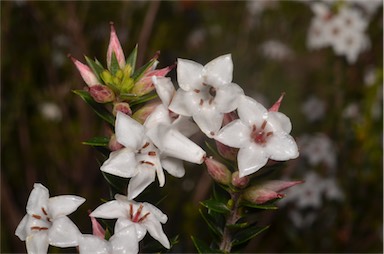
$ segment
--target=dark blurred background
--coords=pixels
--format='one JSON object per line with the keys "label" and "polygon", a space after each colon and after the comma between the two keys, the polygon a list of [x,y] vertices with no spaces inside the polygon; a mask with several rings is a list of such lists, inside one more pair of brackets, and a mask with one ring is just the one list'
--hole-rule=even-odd
{"label": "dark blurred background", "polygon": [[[80,143],[94,136],[108,135],[108,129],[93,112],[72,90],[83,88],[84,84],[78,72],[67,57],[68,53],[84,62],[84,55],[97,59],[104,64],[109,38],[109,22],[113,21],[126,55],[139,43],[138,65],[145,63],[160,49],[159,67],[171,66],[179,56],[204,64],[218,56],[231,52],[234,64],[234,82],[242,86],[247,93],[268,107],[276,101],[282,92],[286,94],[280,110],[292,119],[293,134],[300,146],[301,156],[276,175],[276,179],[304,179],[307,183],[288,193],[286,200],[282,200],[277,211],[260,212],[260,224],[271,224],[270,228],[254,239],[246,248],[245,252],[383,252],[383,146],[382,88],[383,52],[383,10],[381,5],[372,15],[366,32],[370,40],[370,47],[359,55],[355,63],[349,64],[343,56],[336,56],[331,47],[310,51],[305,43],[313,14],[307,2],[299,1],[203,1],[114,1],[18,1],[1,1],[1,252],[25,252],[25,244],[13,234],[25,211],[26,202],[35,182],[40,182],[50,190],[50,195],[75,194],[88,199],[71,217],[83,233],[91,233],[91,224],[86,213],[101,204],[100,198],[109,198],[108,187],[100,172],[96,159],[97,151]],[[212,183],[203,166],[197,167],[187,164],[187,175],[180,180],[167,174],[165,187],[159,190],[156,182],[151,185],[156,194],[145,196],[152,203],[167,196],[158,206],[170,217],[164,229],[169,238],[179,234],[180,242],[171,252],[195,252],[190,235],[209,239],[198,211],[200,201],[209,197]],[[58,249],[50,247],[51,252],[72,252],[76,249]],[[169,74],[175,81],[175,70]]]}

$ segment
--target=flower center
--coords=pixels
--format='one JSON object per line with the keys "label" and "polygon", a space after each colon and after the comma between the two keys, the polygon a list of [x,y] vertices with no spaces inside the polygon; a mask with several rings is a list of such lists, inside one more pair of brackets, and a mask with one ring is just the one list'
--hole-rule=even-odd
{"label": "flower center", "polygon": [[134,214],[133,209],[133,204],[130,204],[130,212],[129,210],[130,219],[132,222],[139,223],[146,219],[149,216],[150,212],[147,212],[147,213],[143,215],[141,214],[142,212],[143,207],[142,203]]}
{"label": "flower center", "polygon": [[202,89],[195,89],[194,92],[199,94],[201,95],[201,99],[200,100],[199,105],[203,107],[204,103],[209,103],[207,104],[211,105],[216,95],[216,89],[212,86],[205,83],[202,83],[203,87]]}
{"label": "flower center", "polygon": [[50,217],[49,219],[48,214],[44,208],[45,207],[41,207],[42,213],[43,214],[34,214],[30,215],[35,219],[38,220],[39,224],[43,225],[41,226],[32,226],[31,229],[32,230],[38,231],[47,230],[49,229],[52,223]]}
{"label": "flower center", "polygon": [[252,126],[251,139],[256,143],[260,145],[265,145],[269,137],[273,135],[273,132],[271,131],[266,131],[267,120],[264,120],[260,128],[256,128],[258,127],[255,125]]}

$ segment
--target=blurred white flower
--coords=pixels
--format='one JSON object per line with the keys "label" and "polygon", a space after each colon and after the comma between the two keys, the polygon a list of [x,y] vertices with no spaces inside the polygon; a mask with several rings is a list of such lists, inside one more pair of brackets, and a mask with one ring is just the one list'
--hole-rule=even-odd
{"label": "blurred white flower", "polygon": [[344,109],[342,113],[342,116],[347,119],[354,119],[356,120],[361,117],[360,108],[359,109],[359,104],[355,102],[348,104]]}
{"label": "blurred white flower", "polygon": [[286,45],[280,41],[274,40],[269,40],[265,42],[260,46],[260,48],[262,53],[266,58],[270,58],[270,59],[282,61],[291,58],[293,55],[293,51]]}
{"label": "blurred white flower", "polygon": [[383,4],[383,0],[344,0],[346,3],[355,4],[362,8],[369,16],[372,16],[381,5]]}
{"label": "blurred white flower", "polygon": [[326,105],[324,101],[314,96],[311,96],[306,100],[302,106],[302,111],[306,117],[309,122],[313,122],[319,120],[320,120],[324,117],[326,108]]}
{"label": "blurred white flower", "polygon": [[62,114],[61,110],[57,104],[50,102],[44,102],[39,105],[39,109],[42,116],[46,119],[51,121],[58,122],[62,120]]}
{"label": "blurred white flower", "polygon": [[246,10],[248,11],[251,16],[256,16],[260,15],[263,11],[269,8],[275,8],[277,5],[278,1],[274,0],[256,0],[258,1],[252,0],[248,0],[250,1],[246,1]]}
{"label": "blurred white flower", "polygon": [[186,41],[187,48],[193,49],[196,50],[203,46],[205,40],[207,35],[207,31],[203,28],[198,28],[200,29],[196,29],[191,32],[190,33],[187,38]]}

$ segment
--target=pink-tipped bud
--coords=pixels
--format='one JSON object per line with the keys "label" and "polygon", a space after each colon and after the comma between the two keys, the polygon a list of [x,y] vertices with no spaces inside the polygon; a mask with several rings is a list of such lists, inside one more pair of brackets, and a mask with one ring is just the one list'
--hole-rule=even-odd
{"label": "pink-tipped bud", "polygon": [[96,102],[100,103],[104,103],[111,102],[115,100],[115,95],[113,91],[108,87],[104,85],[94,85],[89,88],[89,92],[90,94]]}
{"label": "pink-tipped bud", "polygon": [[104,229],[100,224],[94,217],[90,216],[92,225],[92,234],[102,239],[105,239],[105,231]]}
{"label": "pink-tipped bud", "polygon": [[113,108],[113,115],[115,115],[116,116],[118,111],[120,111],[127,115],[131,116],[132,115],[132,111],[128,103],[124,102],[116,102],[118,103],[114,103]]}
{"label": "pink-tipped bud", "polygon": [[162,103],[158,100],[156,100],[145,104],[145,105],[135,112],[132,116],[132,118],[139,122],[139,123],[144,124],[145,121],[150,114],[155,110],[157,106],[161,104]]}
{"label": "pink-tipped bud", "polygon": [[235,161],[236,160],[239,149],[237,148],[230,147],[221,143],[221,142],[215,140],[216,146],[219,153],[222,157],[231,161]]}
{"label": "pink-tipped bud", "polygon": [[72,60],[78,70],[79,71],[82,78],[87,85],[87,86],[91,87],[96,85],[100,85],[100,83],[96,76],[88,66],[82,63],[70,55],[68,57]]}
{"label": "pink-tipped bud", "polygon": [[249,177],[247,176],[241,177],[240,179],[239,175],[239,171],[235,171],[232,175],[232,185],[238,188],[245,188],[249,183]]}
{"label": "pink-tipped bud", "polygon": [[111,22],[110,25],[111,28],[109,46],[108,45],[107,56],[107,63],[108,69],[110,69],[112,57],[112,53],[113,51],[115,55],[120,68],[120,69],[124,69],[124,68],[126,64],[124,53],[122,49],[121,45],[118,38],[114,27],[113,22]]}
{"label": "pink-tipped bud", "polygon": [[154,90],[155,88],[152,77],[156,76],[157,77],[163,77],[169,73],[174,67],[174,65],[172,66],[161,69],[155,70],[151,70],[145,73],[144,75],[141,79],[136,82],[132,90],[132,93],[137,95],[140,96],[144,95]]}
{"label": "pink-tipped bud", "polygon": [[273,180],[271,181],[267,181],[258,185],[252,186],[245,190],[242,196],[244,199],[255,204],[262,204],[269,201],[280,198],[284,198],[284,194],[281,194],[280,192],[295,185],[303,183],[303,181],[289,181]]}
{"label": "pink-tipped bud", "polygon": [[283,98],[285,94],[286,93],[282,93],[280,97],[268,111],[273,112],[278,112],[280,106]]}
{"label": "pink-tipped bud", "polygon": [[224,114],[223,122],[223,126],[224,126],[237,119],[239,119],[239,118],[236,112],[234,111],[227,113]]}
{"label": "pink-tipped bud", "polygon": [[231,181],[231,173],[225,165],[215,160],[211,157],[207,157],[204,162],[205,162],[209,174],[213,179],[215,181],[219,183],[224,185],[228,185]]}
{"label": "pink-tipped bud", "polygon": [[116,151],[122,149],[124,146],[117,141],[116,136],[117,135],[113,134],[110,139],[109,142],[108,146],[111,151]]}

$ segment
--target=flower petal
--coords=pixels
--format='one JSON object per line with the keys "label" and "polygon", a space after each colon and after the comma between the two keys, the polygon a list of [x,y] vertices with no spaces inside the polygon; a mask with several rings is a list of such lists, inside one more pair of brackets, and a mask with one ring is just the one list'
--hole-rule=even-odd
{"label": "flower petal", "polygon": [[123,205],[122,205],[120,201],[112,200],[101,205],[94,210],[90,215],[90,216],[98,218],[111,219],[126,217],[128,213],[128,208],[127,208]]}
{"label": "flower petal", "polygon": [[267,163],[268,159],[267,155],[262,147],[258,145],[252,143],[248,146],[240,149],[238,154],[238,158],[239,176],[242,177],[249,175],[257,171]]}
{"label": "flower petal", "polygon": [[152,215],[154,215],[156,219],[163,223],[163,224],[167,222],[168,218],[166,214],[165,214],[159,209],[155,206],[147,202],[144,202],[143,204],[145,208],[149,210],[150,211]]}
{"label": "flower petal", "polygon": [[[114,232],[118,232],[120,231],[126,227],[131,225],[135,227],[137,237],[137,241],[141,241],[144,237],[146,235],[147,231],[146,227],[145,227],[141,224],[132,222],[131,220],[124,218],[119,218],[116,222],[114,230],[116,231]],[[142,212],[144,212],[143,210]]]}
{"label": "flower petal", "polygon": [[26,228],[27,228],[28,220],[30,215],[28,214],[26,214],[22,219],[21,221],[17,227],[15,233],[15,235],[19,237],[20,240],[25,241],[28,235]]}
{"label": "flower petal", "polygon": [[156,91],[164,106],[168,107],[171,102],[172,98],[176,91],[174,86],[170,78],[160,77],[153,76],[152,79],[154,85],[156,89]]}
{"label": "flower petal", "polygon": [[46,231],[42,231],[29,235],[26,239],[26,247],[28,254],[35,254],[48,253],[48,245],[49,247],[48,239],[48,235]]}
{"label": "flower petal", "polygon": [[201,110],[192,116],[194,120],[201,130],[204,133],[209,137],[211,138],[216,135],[220,128],[221,127],[224,115],[223,113],[217,111],[216,107],[204,106],[199,109]]}
{"label": "flower petal", "polygon": [[147,229],[149,233],[152,237],[160,242],[164,247],[169,249],[170,248],[170,244],[168,239],[166,235],[165,235],[160,222],[153,217],[149,216],[148,215],[147,219],[142,222],[142,226],[143,224]]}
{"label": "flower petal", "polygon": [[177,63],[177,78],[180,88],[186,91],[190,91],[194,89],[199,89],[202,85],[203,80],[202,79],[202,72],[204,67],[200,64],[190,60],[178,58]]}
{"label": "flower petal", "polygon": [[110,249],[109,244],[107,241],[96,236],[92,235],[84,234],[79,241],[79,253],[84,254],[107,254],[111,253]]}
{"label": "flower petal", "polygon": [[273,132],[275,133],[271,136],[266,145],[266,151],[269,155],[271,160],[283,161],[296,158],[299,156],[298,148],[296,143],[292,136],[289,135],[283,132]]}
{"label": "flower petal", "polygon": [[230,54],[226,54],[218,57],[214,59],[205,65],[204,68],[203,73],[205,81],[208,85],[211,85],[215,87],[230,83],[232,80],[233,76],[233,64],[232,59]]}
{"label": "flower petal", "polygon": [[180,115],[172,122],[172,128],[176,129],[177,130],[182,134],[187,137],[189,137],[198,132],[199,130],[198,126],[194,123],[190,117],[187,117]]}
{"label": "flower petal", "polygon": [[171,120],[170,118],[168,109],[162,104],[159,104],[155,109],[147,118],[144,124],[144,126],[148,129],[153,128],[160,123],[167,124],[171,124]]}
{"label": "flower petal", "polygon": [[236,109],[238,107],[239,101],[239,96],[244,94],[244,92],[242,88],[236,84],[234,83],[230,83],[223,86],[218,89],[216,89],[216,93],[214,101],[217,107],[217,110],[223,113],[227,113],[232,111]]}
{"label": "flower petal", "polygon": [[166,171],[173,176],[176,177],[180,178],[184,176],[185,174],[185,170],[183,165],[183,161],[179,159],[168,157],[166,157],[161,159],[161,164]]}
{"label": "flower petal", "polygon": [[61,247],[70,247],[77,246],[80,238],[81,238],[81,234],[79,230],[75,224],[66,216],[62,216],[54,220],[53,221],[52,225],[48,232],[48,238],[49,244],[54,246]]}
{"label": "flower petal", "polygon": [[133,148],[131,149],[136,149],[140,148],[143,144],[144,131],[144,127],[139,123],[138,122],[127,115],[119,111],[118,110],[116,117],[115,131],[116,135],[117,141],[126,147]]}
{"label": "flower petal", "polygon": [[35,183],[33,189],[30,194],[27,204],[26,209],[27,213],[31,215],[34,214],[40,214],[42,210],[40,209],[45,208],[47,208],[47,204],[49,197],[49,192],[47,188],[41,184],[39,183]]}
{"label": "flower petal", "polygon": [[256,101],[252,98],[244,95],[245,96],[241,96],[239,100],[238,111],[239,118],[246,124],[251,127],[254,123],[255,124],[259,127],[266,118],[267,118],[268,114],[268,112],[266,108],[261,104]]}
{"label": "flower petal", "polygon": [[133,199],[137,197],[141,192],[153,182],[154,182],[156,173],[154,168],[152,166],[140,165],[140,169],[137,174],[133,177],[131,179],[128,186],[128,199]]}
{"label": "flower petal", "polygon": [[292,129],[292,125],[290,119],[284,114],[280,112],[269,112],[268,115],[268,122],[275,126],[276,124],[274,123],[278,123],[283,131],[287,133],[290,133]]}
{"label": "flower petal", "polygon": [[246,146],[250,143],[251,143],[250,139],[251,131],[249,127],[245,125],[244,124],[241,120],[237,119],[224,126],[215,137],[215,139],[223,144],[224,144],[231,147],[240,148]]}
{"label": "flower petal", "polygon": [[137,172],[137,167],[136,169],[137,164],[135,154],[136,153],[132,152],[130,148],[124,148],[110,153],[108,160],[106,160],[100,168],[101,171],[114,175],[122,177],[127,178],[133,177]]}
{"label": "flower petal", "polygon": [[178,89],[173,98],[168,108],[172,111],[178,114],[185,116],[192,116],[194,112],[196,112],[198,108],[200,99],[197,99],[196,93],[192,92],[188,92],[181,90],[183,89]]}
{"label": "flower petal", "polygon": [[135,254],[139,252],[138,236],[134,225],[130,225],[126,227],[125,227],[118,231],[110,238],[109,242],[110,242],[112,246],[113,254]]}
{"label": "flower petal", "polygon": [[53,197],[48,200],[48,210],[52,220],[58,217],[63,216],[70,214],[76,210],[81,204],[85,202],[85,199],[81,197],[72,195],[63,195],[59,196]]}

